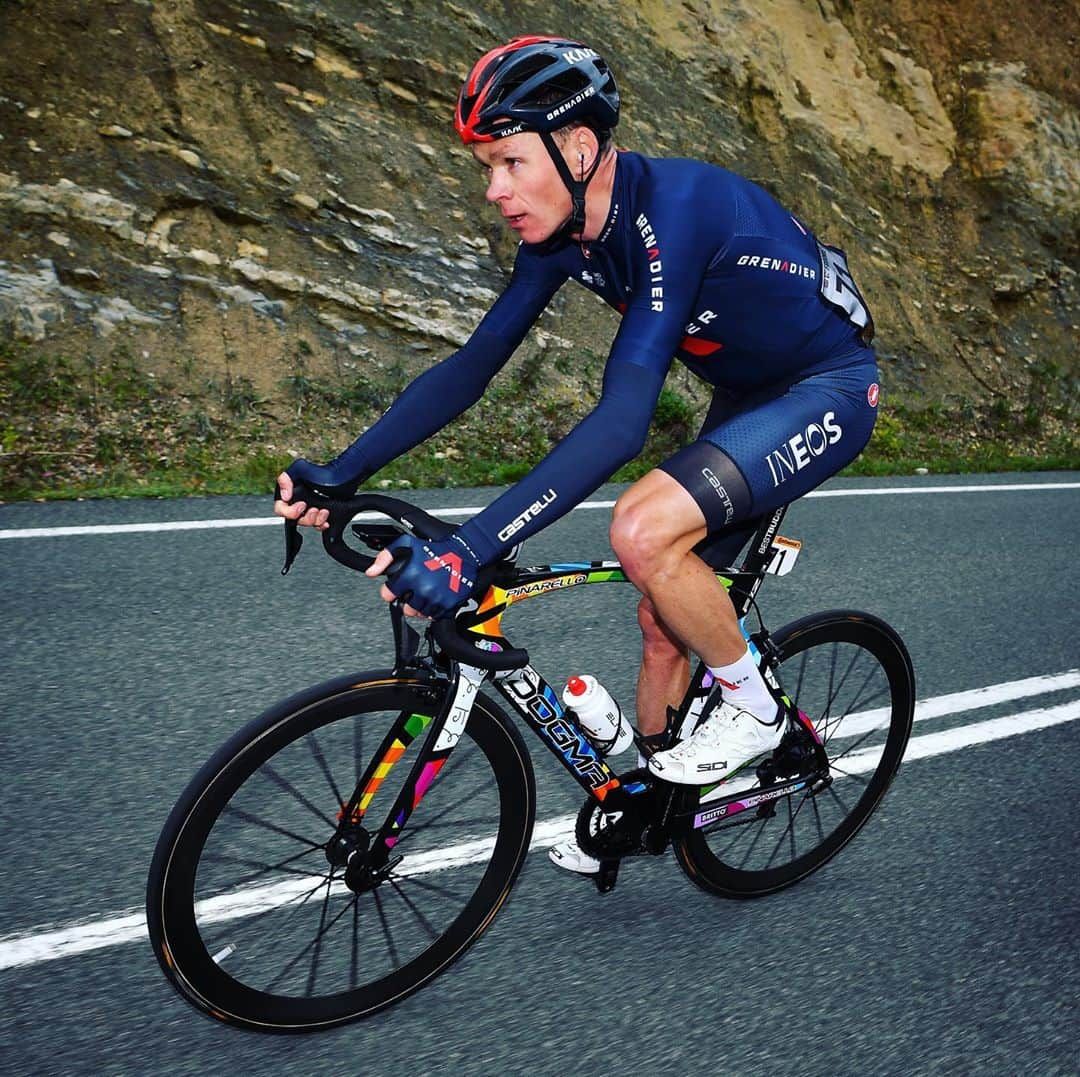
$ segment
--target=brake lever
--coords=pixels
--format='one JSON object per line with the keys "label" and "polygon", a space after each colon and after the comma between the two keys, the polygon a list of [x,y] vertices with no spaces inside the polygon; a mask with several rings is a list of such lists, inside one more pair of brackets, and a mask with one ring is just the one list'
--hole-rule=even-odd
{"label": "brake lever", "polygon": [[303,537],[300,532],[297,520],[287,518],[284,522],[285,540],[285,558],[281,571],[281,575],[287,575],[296,557],[299,553],[303,544]]}
{"label": "brake lever", "polygon": [[421,636],[407,621],[404,614],[404,601],[396,598],[390,605],[391,618],[395,643],[395,661],[394,672],[399,675],[416,660],[419,651]]}
{"label": "brake lever", "polygon": [[[284,523],[285,554],[284,562],[281,571],[282,575],[287,575],[303,545],[303,537],[300,532],[298,522],[294,519],[285,518]],[[280,485],[275,484],[275,501],[282,500],[282,495]]]}

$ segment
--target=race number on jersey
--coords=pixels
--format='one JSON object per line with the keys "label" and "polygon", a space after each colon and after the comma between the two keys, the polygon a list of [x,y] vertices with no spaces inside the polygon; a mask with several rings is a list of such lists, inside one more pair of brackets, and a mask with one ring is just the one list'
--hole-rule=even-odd
{"label": "race number on jersey", "polygon": [[848,266],[846,254],[838,248],[825,245],[819,241],[817,245],[821,264],[820,293],[825,302],[839,311],[860,330],[863,342],[869,344],[873,337],[874,329],[872,317],[855,284]]}

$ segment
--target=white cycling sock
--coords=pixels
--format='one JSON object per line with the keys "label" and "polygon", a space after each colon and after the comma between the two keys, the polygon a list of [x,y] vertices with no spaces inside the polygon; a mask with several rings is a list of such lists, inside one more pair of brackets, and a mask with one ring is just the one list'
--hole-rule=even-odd
{"label": "white cycling sock", "polygon": [[733,664],[708,668],[721,686],[724,700],[749,711],[763,721],[769,721],[776,715],[778,708],[759,671],[755,660],[747,648],[742,657]]}

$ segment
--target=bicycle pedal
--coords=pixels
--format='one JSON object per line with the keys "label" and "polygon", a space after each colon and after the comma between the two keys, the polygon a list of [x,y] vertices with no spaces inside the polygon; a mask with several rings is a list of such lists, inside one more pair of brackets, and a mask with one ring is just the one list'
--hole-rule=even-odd
{"label": "bicycle pedal", "polygon": [[620,864],[620,859],[607,859],[601,861],[599,870],[595,877],[595,884],[600,893],[609,893],[615,888]]}

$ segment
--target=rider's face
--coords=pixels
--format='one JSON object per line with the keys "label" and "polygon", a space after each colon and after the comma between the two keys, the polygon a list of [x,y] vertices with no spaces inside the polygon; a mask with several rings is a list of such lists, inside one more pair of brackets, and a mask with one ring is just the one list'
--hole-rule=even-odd
{"label": "rider's face", "polygon": [[502,216],[523,242],[530,244],[540,243],[549,238],[571,213],[571,198],[538,134],[525,132],[487,143],[474,143],[471,148],[473,155],[483,169],[487,184],[485,197],[498,208]]}

